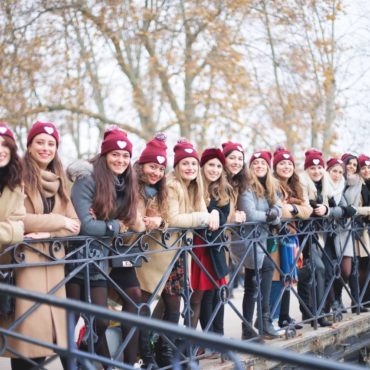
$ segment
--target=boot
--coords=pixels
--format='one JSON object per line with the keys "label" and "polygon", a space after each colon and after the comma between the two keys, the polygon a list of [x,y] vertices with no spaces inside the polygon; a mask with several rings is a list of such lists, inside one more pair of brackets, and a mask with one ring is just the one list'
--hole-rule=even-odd
{"label": "boot", "polygon": [[242,334],[241,339],[244,340],[252,340],[259,343],[264,343],[263,339],[262,337],[258,335],[258,333],[248,326],[243,323],[242,324]]}
{"label": "boot", "polygon": [[[269,313],[263,313],[262,316],[262,324],[263,336],[267,337],[268,338],[278,338],[280,335],[279,331],[276,330],[273,325]],[[254,326],[258,329],[259,325],[258,324],[258,319],[257,319]]]}
{"label": "boot", "polygon": [[141,367],[141,368],[150,369],[158,369],[158,366],[155,360],[153,351],[151,346],[150,339],[150,332],[147,330],[141,330],[139,336],[139,352],[143,363]]}
{"label": "boot", "polygon": [[160,368],[170,366],[174,357],[174,352],[172,346],[161,336],[160,336],[157,343],[156,350],[156,361],[158,365]]}

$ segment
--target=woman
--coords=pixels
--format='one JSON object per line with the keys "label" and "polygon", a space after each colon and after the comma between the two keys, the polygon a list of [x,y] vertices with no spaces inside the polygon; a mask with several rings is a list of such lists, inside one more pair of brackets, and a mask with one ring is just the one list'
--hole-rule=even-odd
{"label": "woman", "polygon": [[[217,251],[221,240],[217,239],[214,247],[206,248],[195,248],[193,251],[196,256],[215,281],[216,285],[212,282],[198,264],[193,259],[191,265],[191,286],[193,290],[191,305],[193,310],[192,327],[196,328],[198,320],[200,317],[203,330],[209,322],[214,308],[213,302],[217,301],[217,287],[224,285],[226,281],[225,277],[228,272],[228,268],[224,249]],[[232,186],[227,182],[226,175],[223,169],[225,164],[225,157],[220,149],[210,148],[205,150],[202,154],[200,163],[202,178],[204,185],[204,199],[209,213],[216,209],[219,213],[220,219],[220,225],[226,224],[230,211],[230,201],[232,194]],[[223,304],[219,310],[210,330],[223,335]],[[208,240],[214,240],[215,236],[208,232]],[[203,298],[207,292],[205,303]]]}
{"label": "woman", "polygon": [[[249,244],[247,241],[243,243],[238,243],[232,246],[232,254],[235,260],[239,261],[246,255],[243,264],[245,268],[244,294],[243,301],[243,316],[247,323],[247,326],[243,321],[242,330],[242,339],[249,339],[257,336],[251,327],[256,299],[255,285],[253,281],[255,277],[256,269],[258,269],[260,276],[260,286],[262,298],[262,322],[259,326],[262,330],[263,335],[267,337],[277,337],[278,333],[273,326],[270,317],[270,307],[269,302],[274,266],[270,258],[266,256],[264,251],[259,244]],[[247,190],[240,195],[238,201],[238,209],[242,210],[246,213],[248,221],[257,222],[262,222],[277,226],[280,222],[281,208],[277,195],[277,183],[273,176],[270,168],[271,164],[271,153],[267,151],[260,151],[254,153],[251,157],[249,166],[250,170],[250,184]],[[259,240],[265,244],[265,249],[267,249],[266,240],[268,236],[268,230],[261,228]],[[246,235],[250,234],[255,226],[247,226]],[[254,248],[256,245],[256,261],[254,255]]]}
{"label": "woman", "polygon": [[[349,153],[345,153],[342,157],[345,167],[345,172],[346,186],[344,192],[344,197],[347,203],[356,209],[356,215],[362,216],[362,218],[357,218],[356,221],[361,230],[355,231],[355,237],[356,241],[355,245],[355,249],[358,265],[360,291],[353,298],[357,301],[362,294],[367,279],[369,258],[368,254],[370,250],[370,244],[369,235],[366,228],[365,229],[362,220],[367,221],[370,215],[370,198],[367,191],[368,189],[360,172],[361,167],[357,157]],[[360,304],[359,308],[360,312],[368,312],[367,308]],[[352,312],[357,312],[357,307],[352,307]],[[352,305],[357,305],[357,302],[352,302]],[[361,163],[366,165],[366,158],[365,161]],[[353,286],[357,286],[356,281]]]}
{"label": "woman", "polygon": [[[289,151],[280,147],[274,152],[273,163],[274,175],[279,183],[279,194],[282,205],[282,219],[300,218],[305,219],[309,218],[312,212],[312,209],[309,204],[308,199],[304,197],[303,190],[299,177],[295,169],[295,162],[293,157]],[[278,325],[282,327],[289,325],[294,325],[297,330],[303,327],[298,324],[289,316],[290,298],[290,290],[286,289],[283,293],[281,299],[281,305],[277,303],[277,309],[273,315],[273,317],[279,318]],[[272,310],[279,299],[281,292],[284,287],[279,271],[275,269],[273,278],[273,282],[270,299],[270,304]],[[284,266],[288,267],[287,271],[282,271],[285,273],[294,273],[295,269],[292,265],[292,259],[287,260],[288,256],[284,253],[280,253],[279,247],[275,253],[271,253],[272,258],[280,269],[284,270]],[[292,244],[299,248],[298,238],[294,235],[297,231],[295,222],[290,222],[287,226],[289,234],[293,234],[286,238],[281,239],[280,247],[283,252],[288,247],[285,243],[289,241],[290,248]],[[295,258],[294,253],[291,257]],[[296,279],[297,275],[292,277]]]}
{"label": "woman", "polygon": [[[184,139],[180,139],[174,148],[174,170],[169,175],[167,181],[169,205],[168,221],[170,227],[193,228],[208,226],[208,229],[212,231],[218,229],[219,225],[219,213],[216,209],[208,213],[203,197],[203,188],[202,179],[200,174],[199,157],[192,144]],[[164,320],[177,324],[180,316],[180,299],[183,292],[184,280],[184,268],[182,255],[176,261],[169,277],[167,281],[162,295],[165,305]],[[172,348],[167,341],[160,337],[157,349],[157,362],[161,367],[170,365],[173,357],[173,353]],[[177,243],[179,235],[174,234],[168,242],[168,246],[181,246],[181,242]]]}
{"label": "woman", "polygon": [[[320,232],[309,246],[307,244],[303,250],[304,263],[303,268],[298,271],[298,293],[305,306],[300,301],[300,306],[303,320],[310,319],[314,313],[315,302],[313,302],[311,282],[311,271],[307,262],[311,259],[315,266],[316,288],[316,309],[323,305],[323,301],[325,286],[325,262],[322,258],[322,252],[320,248],[324,248],[324,239]],[[303,186],[303,191],[304,197],[308,199],[311,206],[313,208],[312,217],[328,217],[330,213],[328,201],[330,193],[330,186],[328,180],[328,176],[324,169],[324,160],[321,152],[315,149],[312,149],[305,152],[304,171],[301,176],[301,182]],[[323,327],[331,325],[325,317],[318,318],[319,325]],[[320,315],[320,311],[316,311],[316,315]],[[311,325],[315,325],[312,320]]]}
{"label": "woman", "polygon": [[[4,123],[0,121],[0,251],[1,255],[0,264],[8,264],[12,263],[11,253],[4,251],[8,245],[21,242],[23,239],[24,229],[23,220],[25,215],[24,200],[24,195],[22,187],[22,167],[20,159],[17,152],[17,146],[11,129]],[[0,327],[6,327],[14,321],[14,317],[6,317],[5,313],[1,314]],[[10,270],[2,270],[2,274],[6,274]]]}
{"label": "woman", "polygon": [[[25,201],[26,215],[24,220],[25,238],[42,239],[52,237],[61,237],[77,235],[80,228],[80,224],[67,191],[66,179],[62,164],[58,156],[59,134],[53,123],[36,122],[31,128],[27,137],[27,150],[24,157],[23,166],[23,178],[26,196]],[[21,320],[15,329],[19,334],[26,335],[38,340],[56,344],[62,347],[67,347],[67,323],[65,310],[57,307],[46,305],[41,305],[28,316],[22,320],[22,316],[35,304],[33,302],[17,298],[15,308],[15,320]],[[30,267],[16,269],[16,281],[18,286],[27,290],[47,294],[59,284],[64,278],[64,263],[59,265]],[[23,253],[25,263],[44,264],[52,261],[64,258],[64,249],[54,250],[52,256],[49,243],[32,243],[32,250],[25,245],[18,249],[16,253]],[[42,363],[47,356],[51,356],[55,353],[50,349],[14,339],[9,339],[9,346],[21,354],[37,363]],[[34,366],[28,361],[22,359],[12,358],[11,363],[12,369],[30,369]],[[52,293],[57,297],[62,298],[66,297],[64,286]],[[65,369],[67,364],[62,360]]]}
{"label": "woman", "polygon": [[[105,132],[100,152],[92,161],[93,169],[90,175],[81,176],[73,174],[77,178],[72,187],[72,200],[81,222],[81,235],[87,235],[91,237],[114,237],[130,228],[136,231],[144,230],[144,226],[137,209],[137,187],[134,172],[131,167],[132,144],[127,137],[126,133],[116,127],[112,127]],[[134,267],[112,268],[110,276],[118,285],[132,300],[122,297],[125,303],[122,309],[129,312],[136,312],[136,304],[141,303],[141,292]],[[107,259],[99,261],[99,270],[91,265],[89,282],[91,302],[106,308],[108,295],[108,284],[106,276],[108,272]],[[98,319],[94,321],[97,340],[94,347],[97,354],[110,359],[110,355],[105,335],[108,322],[102,319]],[[68,296],[71,298],[84,300],[86,296],[85,275],[83,270],[71,279],[67,287]],[[125,362],[131,364],[136,363],[138,334],[136,330],[125,350]],[[100,243],[92,243],[89,247],[91,253],[99,254],[103,257],[108,255],[109,250],[102,247]],[[131,328],[123,327],[123,337]]]}
{"label": "woman", "polygon": [[[161,232],[151,230],[157,230],[161,231],[166,230],[168,223],[168,196],[166,182],[165,172],[167,164],[166,141],[166,134],[160,133],[147,143],[145,148],[141,154],[139,159],[134,166],[138,179],[138,185],[140,201],[144,210],[144,222],[147,230],[151,231],[150,236],[146,239],[150,252],[148,256],[149,261],[136,270],[142,292],[142,302],[150,304],[156,295],[160,295],[163,287],[158,286],[170,263],[173,255],[164,251],[161,242]],[[143,367],[156,366],[150,343],[150,333],[147,329],[140,332],[140,339],[139,343],[141,360],[143,360]]]}

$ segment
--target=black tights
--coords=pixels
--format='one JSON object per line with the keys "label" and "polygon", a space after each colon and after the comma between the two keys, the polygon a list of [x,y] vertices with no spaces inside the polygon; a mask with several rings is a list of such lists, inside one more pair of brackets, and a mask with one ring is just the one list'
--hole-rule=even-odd
{"label": "black tights", "polygon": [[198,290],[194,290],[191,296],[190,303],[191,308],[193,312],[192,314],[191,321],[191,327],[196,329],[200,315],[202,301],[205,291]]}
{"label": "black tights", "polygon": [[[97,354],[104,357],[110,358],[110,353],[109,351],[105,333],[109,323],[108,320],[98,319],[94,319],[94,330],[98,338],[96,343],[94,347]],[[91,303],[104,307],[107,307],[107,303],[108,293],[107,287],[103,286],[104,287],[91,287],[90,290],[91,299]],[[78,283],[70,283],[66,285],[67,297],[78,300],[85,301],[85,293],[84,286]],[[76,315],[75,319],[78,320],[78,315]]]}
{"label": "black tights", "polygon": [[164,293],[162,293],[161,297],[162,297],[164,304],[164,311],[163,320],[166,321],[173,323],[178,324],[180,317],[180,307],[181,297],[177,295],[172,295]]}
{"label": "black tights", "polygon": [[[342,258],[341,267],[341,274],[344,281],[345,282],[346,282],[350,281],[352,269],[352,257],[347,256],[343,256]],[[343,284],[341,280],[340,279],[336,279],[333,286],[335,299],[339,301],[341,300]],[[352,291],[352,294],[354,294],[352,283],[351,281],[350,283],[350,287]]]}
{"label": "black tights", "polygon": [[[23,359],[15,358],[11,358],[11,369],[14,370],[30,370],[35,368],[35,365],[32,364],[28,361]],[[29,359],[39,364],[43,363],[44,360],[45,362],[46,357],[36,357],[38,358],[33,358]]]}

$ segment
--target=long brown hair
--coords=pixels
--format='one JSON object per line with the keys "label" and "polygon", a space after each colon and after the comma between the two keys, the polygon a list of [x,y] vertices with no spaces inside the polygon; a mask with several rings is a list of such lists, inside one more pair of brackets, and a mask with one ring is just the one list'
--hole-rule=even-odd
{"label": "long brown hair", "polygon": [[209,197],[211,197],[217,201],[217,206],[223,206],[229,203],[232,196],[233,191],[232,187],[227,180],[226,176],[226,172],[223,170],[220,177],[216,181],[210,182],[207,187],[206,185],[208,182],[205,177],[204,172],[204,167],[202,167],[201,171],[204,187],[204,198],[208,206]]}
{"label": "long brown hair", "polygon": [[284,198],[287,199],[288,203],[292,203],[297,204],[299,205],[304,203],[304,198],[302,185],[299,178],[298,174],[294,171],[292,175],[288,180],[287,182],[282,179],[282,178],[278,176],[277,172],[275,170],[274,175],[275,177],[279,182],[280,187],[283,193]]}
{"label": "long brown hair", "polygon": [[238,195],[244,192],[248,187],[250,181],[250,177],[249,177],[247,168],[245,164],[244,163],[242,168],[238,173],[234,175],[227,169],[225,169],[227,177],[227,180],[232,187],[233,188],[237,190]]}
{"label": "long brown hair", "polygon": [[[157,199],[158,209],[163,219],[167,219],[168,211],[168,193],[166,183],[166,176],[162,176],[164,177],[153,186],[157,189],[157,193],[156,197]],[[146,200],[145,187],[146,184],[144,180],[143,168],[143,164],[140,164],[136,161],[133,167],[136,173],[137,177],[139,193]]]}
{"label": "long brown hair", "polygon": [[250,189],[255,192],[257,198],[261,198],[265,197],[267,200],[270,207],[276,203],[277,199],[277,195],[278,185],[277,180],[273,177],[271,169],[268,165],[267,167],[266,182],[265,186],[262,185],[258,178],[253,171],[250,171]]}
{"label": "long brown hair", "polygon": [[[23,161],[23,177],[25,188],[25,192],[28,194],[35,194],[38,192],[43,195],[43,191],[41,183],[41,169],[28,150],[27,150],[24,156]],[[62,164],[57,151],[56,152],[54,158],[47,166],[47,170],[53,173],[59,177],[60,182],[60,186],[57,192],[61,199],[62,204],[66,205],[69,200],[66,183],[66,175]]]}
{"label": "long brown hair", "polygon": [[15,142],[9,137],[4,135],[3,137],[4,141],[4,145],[9,148],[10,152],[10,160],[8,164],[4,167],[0,169],[0,192],[2,192],[6,185],[13,192],[17,186],[21,186],[22,182],[22,164],[17,152],[17,146]]}
{"label": "long brown hair", "polygon": [[137,206],[138,196],[136,175],[132,168],[130,163],[122,176],[125,186],[123,193],[123,199],[117,209],[117,194],[115,186],[115,175],[107,166],[106,156],[98,154],[90,161],[93,165],[93,176],[96,186],[95,196],[93,202],[93,208],[98,219],[103,220],[108,220],[113,216],[121,220],[126,224],[129,225],[135,222],[137,214]]}

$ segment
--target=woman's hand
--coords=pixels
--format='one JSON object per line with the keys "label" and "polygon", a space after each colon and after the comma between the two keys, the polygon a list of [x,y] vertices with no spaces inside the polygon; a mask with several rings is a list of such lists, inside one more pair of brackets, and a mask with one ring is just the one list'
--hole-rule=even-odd
{"label": "woman's hand", "polygon": [[48,232],[35,232],[33,233],[29,233],[24,235],[25,238],[38,239],[45,239],[50,238],[50,233]]}
{"label": "woman's hand", "polygon": [[65,218],[65,225],[64,227],[68,230],[75,233],[79,231],[80,227],[80,225],[79,221],[66,217]]}
{"label": "woman's hand", "polygon": [[218,229],[220,225],[218,224],[220,223],[219,218],[219,212],[216,210],[212,210],[209,215],[209,220],[208,229],[212,231],[214,231]]}
{"label": "woman's hand", "polygon": [[326,206],[322,204],[318,204],[314,209],[314,213],[316,216],[320,216],[320,217],[325,215],[327,212],[327,208]]}
{"label": "woman's hand", "polygon": [[236,210],[235,215],[235,222],[238,223],[244,223],[246,220],[246,215],[244,211],[242,211]]}
{"label": "woman's hand", "polygon": [[89,212],[91,216],[94,220],[97,220],[97,217],[95,212],[93,208],[91,208],[90,207]]}
{"label": "woman's hand", "polygon": [[158,229],[162,223],[163,219],[161,217],[157,216],[147,217],[149,216],[144,216],[143,219],[145,226],[148,230]]}

